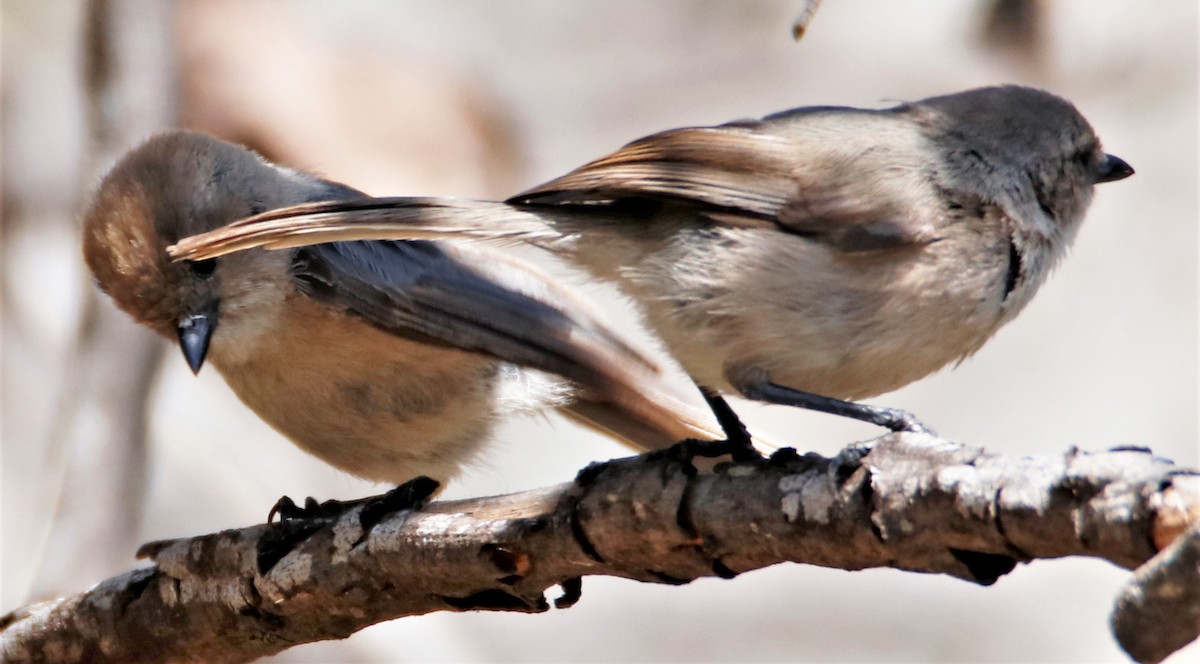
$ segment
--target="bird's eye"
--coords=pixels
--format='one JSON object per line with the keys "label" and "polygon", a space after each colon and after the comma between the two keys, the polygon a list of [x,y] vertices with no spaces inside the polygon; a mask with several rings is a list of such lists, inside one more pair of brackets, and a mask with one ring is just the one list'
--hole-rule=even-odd
{"label": "bird's eye", "polygon": [[208,279],[213,275],[216,264],[216,259],[208,259],[197,261],[191,261],[187,263],[189,269],[193,275],[201,279]]}

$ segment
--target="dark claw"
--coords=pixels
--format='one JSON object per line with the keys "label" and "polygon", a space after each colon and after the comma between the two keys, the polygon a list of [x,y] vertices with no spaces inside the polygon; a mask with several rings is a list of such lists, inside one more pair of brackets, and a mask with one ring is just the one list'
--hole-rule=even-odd
{"label": "dark claw", "polygon": [[438,488],[440,483],[428,477],[419,476],[381,495],[361,500],[364,506],[359,518],[365,536],[373,527],[390,514],[401,511],[419,509]]}
{"label": "dark claw", "polygon": [[694,458],[714,458],[733,454],[742,448],[741,444],[727,440],[716,441],[696,439],[686,439],[669,449],[669,456],[690,464]]}
{"label": "dark claw", "polygon": [[937,436],[934,431],[909,412],[903,410],[886,408],[879,409],[886,419],[886,422],[882,423],[885,427],[895,432],[904,432],[924,434],[932,436]]}
{"label": "dark claw", "polygon": [[[713,442],[694,439],[686,439],[668,448],[647,453],[645,458],[654,460],[661,458],[680,464],[682,474],[686,477],[694,476],[699,472],[692,460],[697,456],[695,449],[697,445],[701,446]],[[672,466],[668,464],[663,467],[661,474],[661,480],[665,484],[670,480],[673,473]]]}
{"label": "dark claw", "polygon": [[268,515],[267,522],[269,524],[275,521],[276,515],[282,521],[301,517],[302,511],[289,496],[281,496],[270,510]]}
{"label": "dark claw", "polygon": [[315,504],[315,500],[311,497],[307,498],[303,508],[299,506],[288,496],[282,496],[272,507],[268,515],[267,523],[273,523],[277,515],[281,521],[315,518],[316,515],[312,514],[312,508]]}
{"label": "dark claw", "polygon": [[363,501],[345,501],[329,500],[319,504],[314,497],[307,497],[304,502],[304,507],[299,507],[289,496],[282,496],[270,510],[267,522],[272,523],[275,517],[279,517],[280,521],[297,520],[335,519],[347,510],[361,503]]}
{"label": "dark claw", "polygon": [[382,495],[348,501],[330,500],[318,503],[315,498],[310,497],[306,498],[303,507],[298,507],[291,498],[286,496],[280,498],[269,512],[268,523],[272,522],[277,515],[281,521],[298,520],[334,520],[354,508],[361,506],[360,522],[366,532],[389,514],[400,511],[419,508],[437,489],[440,483],[427,477],[421,476],[402,484]]}
{"label": "dark claw", "polygon": [[[732,454],[744,448],[725,440],[717,441],[694,439],[686,439],[670,447],[647,454],[647,458],[664,458],[677,463],[681,466],[682,473],[687,477],[695,476],[699,471],[693,462],[697,458],[714,458]],[[664,483],[670,479],[669,475],[672,471],[667,466],[664,470]]]}

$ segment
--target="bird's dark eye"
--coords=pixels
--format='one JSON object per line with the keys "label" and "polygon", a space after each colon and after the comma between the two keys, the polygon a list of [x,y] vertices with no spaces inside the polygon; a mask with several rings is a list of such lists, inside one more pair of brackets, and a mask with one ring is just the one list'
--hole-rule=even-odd
{"label": "bird's dark eye", "polygon": [[213,275],[216,264],[216,259],[208,259],[197,261],[191,261],[187,263],[189,269],[193,275],[201,279],[208,279]]}

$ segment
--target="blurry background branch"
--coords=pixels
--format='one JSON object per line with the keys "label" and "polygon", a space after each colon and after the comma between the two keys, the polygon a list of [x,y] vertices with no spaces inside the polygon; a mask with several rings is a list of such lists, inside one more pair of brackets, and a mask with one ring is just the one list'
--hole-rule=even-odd
{"label": "blurry background branch", "polygon": [[798,14],[792,25],[792,35],[794,40],[800,41],[807,32],[820,6],[821,0],[804,0],[801,4]]}
{"label": "blurry background branch", "polygon": [[[714,473],[700,473],[676,455],[661,453],[589,466],[571,484],[491,498],[434,503],[419,511],[395,513],[364,531],[358,507],[336,519],[295,520],[146,545],[142,550],[155,564],[109,580],[82,594],[17,610],[0,620],[0,655],[6,661],[246,661],[311,641],[340,638],[379,621],[437,611],[493,610],[538,613],[550,609],[544,592],[556,584],[564,590],[556,605],[563,609],[579,600],[583,575],[606,575],[677,586],[710,575],[725,578],[780,562],[797,562],[852,570],[879,567],[948,575],[988,586],[1022,562],[1073,555],[1096,557],[1130,569],[1152,561],[1135,574],[1113,621],[1123,648],[1143,661],[1157,661],[1196,638],[1200,596],[1162,592],[1162,588],[1195,587],[1196,528],[1200,521],[1200,475],[1139,449],[1033,457],[1005,456],[919,434],[892,434],[828,458],[786,450],[760,462],[719,466]],[[1127,597],[1170,595],[1173,611]],[[1126,626],[1152,620],[1153,631]]]}
{"label": "blurry background branch", "polygon": [[[53,507],[55,513],[33,587],[35,595],[52,591],[66,569],[82,578],[99,578],[122,566],[122,544],[137,536],[143,512],[147,459],[147,418],[152,384],[159,367],[163,346],[148,330],[131,327],[127,317],[93,288],[84,288],[76,338],[64,368],[58,402],[46,449],[54,460],[47,488],[54,495],[36,505]],[[169,35],[161,26],[173,23],[173,3],[132,0],[90,0],[84,20],[84,87],[86,91],[89,155],[80,184],[89,188],[129,145],[176,124],[176,59]]]}

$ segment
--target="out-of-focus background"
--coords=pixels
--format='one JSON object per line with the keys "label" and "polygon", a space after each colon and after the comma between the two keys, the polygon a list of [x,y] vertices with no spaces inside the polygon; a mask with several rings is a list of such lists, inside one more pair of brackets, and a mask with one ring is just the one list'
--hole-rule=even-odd
{"label": "out-of-focus background", "polygon": [[[875,401],[912,410],[946,437],[1017,455],[1138,444],[1188,465],[1197,465],[1197,4],[1191,0],[1135,4],[1114,0],[914,2],[827,0],[799,44],[789,34],[801,1],[608,0],[601,2],[419,0],[110,2],[101,42],[85,37],[86,4],[67,0],[5,0],[0,6],[3,29],[3,303],[2,611],[42,596],[78,590],[130,566],[138,543],[256,523],[279,495],[355,498],[384,488],[344,476],[298,451],[243,408],[212,370],[193,378],[176,350],[145,335],[95,294],[80,261],[75,213],[110,160],[154,129],[182,124],[250,144],[274,160],[316,171],[373,193],[504,197],[662,128],[751,117],[806,104],[880,105],[1001,81],[1046,87],[1075,101],[1112,151],[1136,166],[1136,177],[1100,188],[1073,252],[1024,314],[963,365]],[[589,577],[579,606],[545,615],[439,614],[381,624],[343,641],[298,647],[277,661],[1124,661],[1106,628],[1111,602],[1127,572],[1096,560],[1070,559],[1025,565],[990,588],[887,570],[854,573],[791,565],[676,588]],[[453,497],[506,492],[564,481],[588,461],[625,454],[617,445],[551,417],[510,421],[478,463],[446,492]],[[826,416],[738,403],[747,423],[777,439],[826,454],[879,431]],[[581,285],[628,328],[636,326],[627,306],[604,289]],[[104,47],[117,54],[96,67],[94,54]],[[1200,658],[1196,644],[1174,659]]]}

